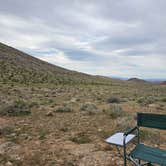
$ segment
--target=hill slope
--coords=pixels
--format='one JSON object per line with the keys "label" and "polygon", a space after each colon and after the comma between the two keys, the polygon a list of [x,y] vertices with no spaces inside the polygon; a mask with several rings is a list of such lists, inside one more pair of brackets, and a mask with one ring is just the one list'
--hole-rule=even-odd
{"label": "hill slope", "polygon": [[109,84],[112,80],[108,78],[103,78],[99,77],[68,70],[48,63],[33,57],[16,49],[0,43],[0,82],[8,82],[29,83],[56,83],[54,84],[62,83],[66,84],[71,83],[71,84],[75,83],[92,84]]}

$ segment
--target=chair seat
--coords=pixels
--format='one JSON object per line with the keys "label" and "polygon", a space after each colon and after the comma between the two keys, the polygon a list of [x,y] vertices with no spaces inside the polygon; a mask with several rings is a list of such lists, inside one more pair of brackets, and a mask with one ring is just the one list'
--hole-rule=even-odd
{"label": "chair seat", "polygon": [[162,150],[158,148],[154,148],[147,146],[146,146],[142,144],[137,144],[137,145],[133,151],[132,149],[132,153],[131,151],[130,155],[133,159],[134,158],[142,160],[153,163],[158,164],[165,166],[166,166],[166,150]]}

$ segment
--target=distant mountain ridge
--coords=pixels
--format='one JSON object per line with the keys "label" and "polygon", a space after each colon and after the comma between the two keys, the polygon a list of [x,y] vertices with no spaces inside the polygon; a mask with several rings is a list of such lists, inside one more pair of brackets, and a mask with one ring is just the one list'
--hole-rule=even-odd
{"label": "distant mountain ridge", "polygon": [[127,80],[127,81],[131,82],[142,83],[146,83],[148,82],[142,79],[136,78],[131,78]]}
{"label": "distant mountain ridge", "polygon": [[159,84],[163,85],[166,85],[166,81],[164,81]]}
{"label": "distant mountain ridge", "polygon": [[40,60],[25,53],[2,43],[0,43],[0,82],[6,83],[7,82],[29,83],[52,83],[57,84],[61,83],[68,84],[78,83],[87,84],[109,84],[113,81],[112,80],[111,78],[107,78],[95,76],[90,75],[74,71],[68,70],[58,66],[50,64],[44,61]]}

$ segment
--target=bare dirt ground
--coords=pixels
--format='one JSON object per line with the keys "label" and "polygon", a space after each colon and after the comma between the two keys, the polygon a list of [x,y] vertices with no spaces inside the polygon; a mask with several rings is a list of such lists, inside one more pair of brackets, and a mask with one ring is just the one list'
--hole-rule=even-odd
{"label": "bare dirt ground", "polygon": [[[117,153],[115,147],[105,143],[105,139],[114,133],[119,131],[123,131],[129,127],[132,127],[136,125],[135,116],[136,118],[136,112],[149,112],[166,114],[166,86],[151,85],[121,84],[116,84],[118,85],[108,86],[85,85],[73,86],[62,85],[56,86],[32,86],[8,85],[0,84],[0,96],[1,112],[4,107],[10,106],[15,102],[20,105],[27,105],[31,112],[30,114],[17,116],[10,115],[0,115],[0,166],[119,166],[123,165],[123,160]],[[144,129],[141,134],[142,141],[153,146],[165,148],[165,131],[152,130]]]}

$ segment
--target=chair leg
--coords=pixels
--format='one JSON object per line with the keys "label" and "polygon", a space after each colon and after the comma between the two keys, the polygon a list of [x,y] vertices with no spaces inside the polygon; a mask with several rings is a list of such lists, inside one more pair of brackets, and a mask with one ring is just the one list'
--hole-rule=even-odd
{"label": "chair leg", "polygon": [[126,156],[124,156],[124,166],[127,166]]}
{"label": "chair leg", "polygon": [[141,164],[141,160],[138,160],[138,163]]}
{"label": "chair leg", "polygon": [[138,163],[138,160],[134,160],[130,155],[128,159],[130,160],[128,161],[130,161],[136,166],[140,166],[142,165]]}

